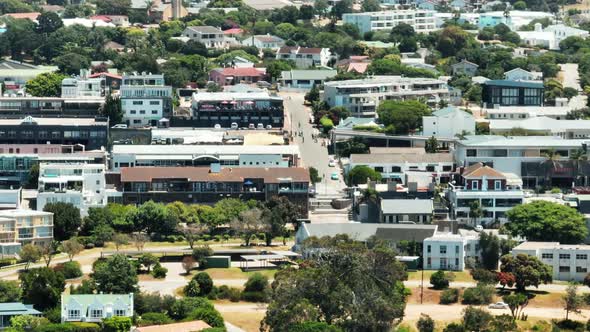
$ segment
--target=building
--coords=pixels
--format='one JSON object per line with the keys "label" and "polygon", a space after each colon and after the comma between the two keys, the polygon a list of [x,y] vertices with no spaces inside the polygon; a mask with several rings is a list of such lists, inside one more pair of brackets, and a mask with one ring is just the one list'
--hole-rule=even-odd
{"label": "building", "polygon": [[86,150],[92,150],[107,146],[108,136],[108,119],[80,118],[35,118],[28,116],[23,119],[0,119],[0,144],[41,144],[45,143],[50,144],[72,145],[79,144],[85,146]]}
{"label": "building", "polygon": [[[453,218],[462,223],[469,224],[473,226],[480,225],[492,225],[498,223],[502,224],[507,221],[505,213],[516,205],[521,205],[524,201],[524,193],[522,189],[522,181],[518,176],[511,174],[503,173],[491,167],[483,165],[482,163],[476,163],[463,169],[460,178],[460,182],[456,184],[450,182],[446,197],[450,203],[452,219]],[[475,201],[483,210],[483,216],[471,216],[471,208]]]}
{"label": "building", "polygon": [[544,96],[544,86],[542,82],[517,81],[503,80],[488,80],[482,84],[482,104],[487,108],[494,108],[498,106],[543,106]]}
{"label": "building", "polygon": [[0,256],[6,255],[13,256],[19,253],[22,246],[29,244],[43,246],[53,241],[53,213],[48,212],[20,209],[12,210],[0,210]]}
{"label": "building", "polygon": [[552,267],[553,280],[572,281],[582,282],[590,269],[590,245],[567,245],[556,242],[537,242],[527,241],[513,248],[511,252],[514,256],[522,254],[533,256],[537,258],[544,263]]}
{"label": "building", "polygon": [[466,75],[471,77],[475,75],[479,66],[476,64],[471,62],[464,59],[459,62],[452,65],[452,71],[453,75]]}
{"label": "building", "polygon": [[517,130],[523,131],[523,135],[538,136],[543,136],[548,135],[561,137],[565,139],[581,139],[590,137],[590,120],[558,120],[547,117],[539,116],[534,118],[511,120],[513,119],[506,119],[490,120],[489,124],[490,134],[499,135],[509,134]]}
{"label": "building", "polygon": [[331,58],[331,54],[329,48],[308,48],[296,46],[284,46],[279,48],[276,55],[276,59],[283,60],[293,60],[298,68],[321,67],[326,67]]}
{"label": "building", "polygon": [[111,155],[111,169],[117,171],[125,167],[154,166],[160,167],[165,166],[171,167],[182,166],[208,166],[212,164],[218,164],[222,167],[298,167],[300,154],[298,145],[277,145],[263,146],[249,145],[245,146],[239,145],[113,145]]}
{"label": "building", "polygon": [[349,58],[338,61],[336,64],[337,67],[347,72],[355,72],[361,74],[365,73],[367,71],[368,67],[371,63],[371,59],[367,56],[350,56]]}
{"label": "building", "polygon": [[134,298],[132,293],[128,294],[75,294],[77,295],[62,294],[61,299],[61,319],[62,323],[69,322],[89,322],[100,323],[104,318],[119,317],[132,317],[134,313]]}
{"label": "building", "polygon": [[58,202],[70,203],[79,209],[82,216],[88,215],[88,209],[92,207],[104,207],[107,203],[107,199],[105,173],[105,164],[89,164],[81,163],[77,164],[51,163],[41,163],[39,167],[38,192],[37,199],[37,210],[42,211],[46,204]]}
{"label": "building", "polygon": [[53,72],[59,69],[55,66],[39,66],[7,59],[2,59],[0,62],[0,83],[2,83],[2,90],[3,94],[15,94],[20,91],[21,95],[26,83],[26,82],[34,78],[40,74]]}
{"label": "building", "polygon": [[107,23],[111,23],[118,27],[126,27],[130,26],[130,23],[127,15],[96,15],[89,18],[92,20],[99,20],[103,21]]}
{"label": "building", "polygon": [[143,74],[124,75],[120,92],[121,96],[121,105],[125,120],[129,126],[135,127],[146,126],[157,126],[160,119],[171,116],[172,110],[172,87],[165,85],[163,74]]}
{"label": "building", "polygon": [[436,107],[441,100],[449,102],[449,89],[445,81],[428,78],[413,78],[397,76],[375,76],[370,78],[353,80],[336,81],[326,82],[324,85],[324,91],[323,100],[327,102],[330,107],[341,106],[345,107],[351,111],[353,117],[375,117],[377,108],[382,100],[402,100],[419,99],[423,100],[432,107]]}
{"label": "building", "polygon": [[210,26],[189,26],[183,31],[182,36],[185,37],[190,38],[190,40],[204,44],[208,48],[225,48],[229,47],[232,40],[224,35],[223,31],[218,28]]}
{"label": "building", "polygon": [[0,303],[0,330],[11,327],[11,323],[10,321],[12,317],[24,315],[38,316],[42,316],[43,313],[33,308],[33,305],[28,305],[18,302],[7,302],[5,303]]}
{"label": "building", "polygon": [[517,31],[517,32],[521,39],[521,44],[524,44],[528,46],[538,46],[553,50],[559,50],[559,46],[560,42],[569,37],[574,36],[584,38],[588,37],[590,34],[588,31],[567,26],[563,24],[557,24],[548,26],[544,29],[540,23],[536,23],[535,26],[534,31]]}
{"label": "building", "polygon": [[[213,127],[217,125],[228,128],[235,124],[239,127],[265,127],[270,126],[274,128],[283,128],[284,114],[283,101],[282,97],[276,95],[272,95],[267,91],[263,90],[258,92],[201,92],[193,94],[191,109],[192,116],[184,126],[209,127]],[[178,118],[173,120],[179,122]]]}
{"label": "building", "polygon": [[99,110],[105,101],[104,97],[93,97],[89,96],[84,98],[43,97],[19,96],[12,96],[10,97],[0,97],[0,115],[3,117],[22,117],[28,115],[39,117],[94,117],[99,115]]}
{"label": "building", "polygon": [[437,138],[452,138],[465,133],[475,133],[475,119],[472,114],[454,107],[447,107],[434,112],[429,116],[422,117],[423,136],[433,136]]}
{"label": "building", "polygon": [[434,178],[437,183],[446,183],[449,181],[451,174],[454,170],[454,165],[453,156],[448,153],[441,153],[425,154],[423,148],[422,153],[404,152],[399,153],[395,152],[362,154],[351,154],[348,167],[348,171],[357,166],[363,165],[371,168],[380,173],[382,177],[382,181],[389,182],[395,182],[403,184],[407,184],[406,173],[411,172],[422,172],[429,175],[434,175]]}
{"label": "building", "polygon": [[80,76],[68,78],[66,78],[62,81],[61,88],[61,97],[64,98],[104,98],[106,93],[106,81],[104,77],[89,78],[86,72],[82,71]]}
{"label": "building", "polygon": [[541,81],[543,80],[543,76],[542,72],[530,71],[525,70],[521,68],[515,68],[511,70],[504,73],[505,78],[506,80],[517,81]]}
{"label": "building", "polygon": [[308,169],[296,167],[287,168],[241,167],[217,167],[213,165],[209,167],[130,167],[121,169],[120,179],[124,204],[141,204],[150,200],[157,202],[176,202],[213,204],[223,198],[238,198],[246,201],[252,199],[260,201],[267,201],[273,197],[278,196],[285,197],[301,208],[300,218],[307,218],[308,207],[309,173]]}
{"label": "building", "polygon": [[285,45],[285,41],[282,38],[268,34],[266,35],[257,35],[251,36],[245,39],[241,43],[245,46],[253,46],[259,49],[266,49],[277,50]]}
{"label": "building", "polygon": [[309,90],[315,85],[319,86],[324,84],[327,79],[334,77],[338,74],[336,70],[329,70],[321,69],[319,70],[296,70],[282,71],[279,81],[281,85],[281,89],[298,89]]}
{"label": "building", "polygon": [[435,11],[425,10],[417,10],[410,9],[406,10],[385,11],[375,12],[351,13],[343,14],[342,19],[344,24],[351,24],[357,26],[362,36],[365,32],[376,31],[391,31],[392,28],[402,23],[408,24],[413,27],[416,32],[421,33],[426,33],[437,30],[436,23],[434,15]]}
{"label": "building", "polygon": [[470,258],[479,261],[479,236],[473,235],[464,236],[460,234],[456,234],[443,232],[436,232],[434,236],[424,239],[423,246],[423,268],[426,270],[446,270],[463,271],[465,268],[465,259]]}
{"label": "building", "polygon": [[539,116],[551,118],[558,120],[565,119],[567,115],[571,110],[571,108],[567,106],[529,106],[525,107],[513,106],[501,106],[490,109],[484,109],[488,119],[526,119]]}
{"label": "building", "polygon": [[110,92],[116,91],[120,91],[119,90],[122,84],[122,76],[117,75],[109,72],[100,72],[89,75],[88,74],[88,78],[101,78],[105,80],[105,89]]}
{"label": "building", "polygon": [[381,199],[380,206],[380,211],[379,222],[384,223],[394,223],[425,224],[429,224],[432,220],[434,209],[432,200],[428,199]]}
{"label": "building", "polygon": [[240,84],[242,83],[246,84],[250,84],[265,80],[266,76],[265,69],[250,67],[228,67],[224,68],[217,68],[210,71],[209,76],[210,81],[214,82],[221,86],[230,85]]}

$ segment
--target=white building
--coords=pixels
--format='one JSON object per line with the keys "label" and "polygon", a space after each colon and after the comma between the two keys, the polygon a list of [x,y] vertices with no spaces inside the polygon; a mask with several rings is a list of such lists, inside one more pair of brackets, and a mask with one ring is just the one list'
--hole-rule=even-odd
{"label": "white building", "polygon": [[255,35],[247,38],[242,41],[242,45],[247,46],[253,46],[259,49],[266,49],[277,50],[284,46],[285,42],[282,38],[268,34],[266,35]]}
{"label": "white building", "polygon": [[[522,189],[522,181],[516,176],[512,174],[506,174],[484,165],[479,162],[464,169],[461,175],[462,179],[461,184],[449,184],[449,189],[447,192],[447,198],[451,206],[451,214],[453,218],[460,222],[474,226],[479,225],[490,225],[498,222],[501,224],[507,221],[505,213],[516,205],[521,205],[524,201],[524,193]],[[476,201],[483,210],[483,216],[471,216],[471,205]]]}
{"label": "white building", "polygon": [[236,42],[235,38],[230,38],[224,35],[223,31],[218,28],[210,26],[188,26],[182,33],[182,37],[188,38],[193,41],[202,43],[208,48],[227,48]]}
{"label": "white building", "polygon": [[325,82],[324,87],[323,100],[327,102],[330,107],[341,106],[348,108],[354,117],[374,117],[377,109],[381,101],[386,100],[398,100],[421,99],[431,106],[436,107],[441,100],[449,102],[449,89],[446,82],[441,80],[428,78],[413,78],[397,76],[375,76],[370,78],[354,80],[337,81]]}
{"label": "white building", "polygon": [[511,70],[504,73],[504,75],[506,80],[519,81],[541,81],[543,80],[543,76],[542,72],[530,71],[525,70],[521,68],[516,68]]}
{"label": "white building", "polygon": [[28,244],[43,246],[49,243],[53,240],[53,213],[48,212],[23,209],[15,209],[13,210],[4,210],[0,211],[0,258],[4,255],[13,256],[19,253],[22,246]]}
{"label": "white building", "polygon": [[432,222],[434,208],[432,199],[381,199],[380,206],[379,223],[385,223],[428,224]]}
{"label": "white building", "polygon": [[102,164],[77,164],[51,163],[49,164],[41,163],[39,167],[39,172],[37,204],[37,210],[42,211],[46,204],[58,202],[70,203],[79,208],[82,216],[87,215],[88,208],[93,207],[104,207],[107,203],[107,199],[105,173],[105,166]]}
{"label": "white building", "polygon": [[433,236],[425,239],[423,243],[423,268],[426,270],[446,270],[463,271],[465,268],[465,258],[479,259],[479,236],[475,235],[465,235],[440,232],[436,232]]}
{"label": "white building", "polygon": [[323,85],[326,80],[333,77],[337,75],[337,70],[319,69],[321,70],[296,70],[282,71],[279,80],[281,85],[281,89],[288,89],[307,90],[311,89],[314,85],[319,86]]}
{"label": "white building", "polygon": [[454,138],[457,134],[461,134],[465,132],[473,134],[475,133],[475,120],[472,114],[454,107],[448,107],[434,112],[429,116],[425,116],[422,118],[423,130],[423,136],[433,136],[437,138]]}
{"label": "white building", "polygon": [[587,38],[590,34],[588,31],[574,28],[561,24],[551,25],[543,29],[541,23],[536,23],[534,31],[517,31],[521,39],[521,42],[529,46],[538,46],[550,49],[551,50],[559,50],[559,43],[568,37],[575,36],[583,38]]}
{"label": "white building", "polygon": [[553,275],[553,280],[572,281],[576,281],[581,282],[588,273],[590,266],[590,245],[567,245],[556,242],[525,242],[512,249],[511,253],[515,256],[519,254],[524,254],[536,257],[544,263],[552,267]]}
{"label": "white building", "polygon": [[172,94],[172,87],[164,84],[164,76],[160,74],[143,74],[124,75],[120,91],[121,95],[121,104],[124,115],[124,119],[130,127],[148,126],[157,126],[159,120],[171,114],[172,110],[171,100]]}
{"label": "white building", "polygon": [[279,48],[276,55],[276,59],[285,60],[293,60],[298,68],[321,67],[326,67],[331,58],[331,54],[329,48],[308,48],[296,46],[284,46]]}
{"label": "white building", "polygon": [[515,120],[507,119],[490,120],[489,126],[490,130],[490,134],[497,135],[509,134],[512,130],[519,129],[526,131],[527,135],[533,135],[544,136],[542,135],[558,136],[565,139],[581,139],[590,137],[590,120],[558,120],[547,117],[540,116],[532,118]]}
{"label": "white building", "polygon": [[66,78],[62,81],[61,88],[61,98],[84,98],[88,97],[95,98],[105,97],[105,93],[106,79],[103,77],[89,78],[87,75],[87,71],[83,70],[80,76],[70,78]]}
{"label": "white building", "polygon": [[492,109],[484,109],[488,119],[526,119],[539,116],[551,118],[558,120],[565,119],[567,115],[571,110],[571,108],[563,105],[567,105],[567,100],[566,98],[565,103],[560,100],[556,100],[560,106],[499,106]]}
{"label": "white building", "polygon": [[342,18],[343,23],[357,26],[361,34],[371,31],[389,31],[394,27],[402,23],[412,26],[417,33],[427,33],[436,30],[436,21],[434,15],[435,11],[425,10],[411,10],[397,10],[374,12],[352,13],[345,13]]}
{"label": "white building", "polygon": [[70,295],[62,294],[61,303],[61,319],[62,323],[69,322],[89,322],[100,323],[104,318],[119,317],[132,317],[134,312],[134,298],[132,293],[128,294],[80,294]]}

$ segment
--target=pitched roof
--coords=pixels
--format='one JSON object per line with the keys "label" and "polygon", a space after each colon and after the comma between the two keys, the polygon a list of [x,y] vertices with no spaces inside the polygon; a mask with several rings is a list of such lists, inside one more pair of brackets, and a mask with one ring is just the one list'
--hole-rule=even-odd
{"label": "pitched roof", "polygon": [[398,237],[402,239],[422,238],[422,233],[426,233],[424,237],[432,236],[435,232],[438,226],[434,225],[398,224],[359,223],[348,223],[302,224],[302,231],[306,233],[309,237],[314,236],[320,238],[326,236],[332,237],[339,234],[346,234],[351,238],[358,241],[366,241],[370,236],[382,234],[381,238],[394,240]]}
{"label": "pitched roof", "polygon": [[217,68],[212,70],[218,72],[226,76],[265,76],[265,73],[261,70],[256,68],[250,67],[237,67],[235,68],[231,67],[228,67],[224,68]]}
{"label": "pitched roof", "polygon": [[95,73],[88,76],[90,78],[95,78],[103,76],[108,77],[110,77],[116,79],[122,79],[122,76],[117,75],[112,73],[106,72],[102,72],[98,73]]}
{"label": "pitched roof", "polygon": [[454,67],[462,65],[468,65],[476,67],[478,67],[480,66],[476,64],[467,60],[464,59],[459,62],[452,65],[452,67]]}
{"label": "pitched roof", "polygon": [[104,44],[104,48],[107,49],[121,50],[125,48],[125,46],[121,44],[114,41],[109,41]]}
{"label": "pitched roof", "polygon": [[274,42],[278,43],[283,42],[285,41],[281,38],[277,36],[271,35],[254,35],[253,38],[262,42]]}
{"label": "pitched roof", "polygon": [[363,63],[357,62],[353,62],[348,65],[347,71],[350,72],[354,71],[360,74],[365,73],[370,63],[364,62]]}
{"label": "pitched roof", "polygon": [[6,316],[9,315],[38,315],[42,314],[42,313],[34,309],[32,305],[26,305],[22,303],[18,302],[8,302],[6,303],[0,303],[0,315]]}
{"label": "pitched roof", "polygon": [[37,12],[23,12],[19,13],[8,13],[3,15],[3,17],[11,17],[15,19],[25,19],[36,20],[41,13]]}
{"label": "pitched roof", "polygon": [[233,28],[222,31],[225,34],[240,34],[244,32],[244,30],[240,28]]}
{"label": "pitched roof", "polygon": [[204,33],[214,34],[223,33],[220,29],[212,26],[190,26],[185,29],[188,29],[195,32]]}
{"label": "pitched roof", "polygon": [[419,242],[423,242],[425,238],[431,237],[435,234],[437,227],[436,225],[412,225],[400,224],[397,226],[406,226],[404,227],[388,228],[382,227],[378,228],[375,234],[378,239],[384,240],[392,242],[399,242],[403,240],[409,240]]}
{"label": "pitched roof", "polygon": [[480,178],[484,177],[492,179],[506,179],[506,176],[502,173],[488,166],[481,163],[477,163],[464,169],[462,176],[467,179],[476,178]]}
{"label": "pitched roof", "polygon": [[281,79],[286,80],[324,80],[333,77],[337,75],[337,70],[312,69],[308,70],[297,70],[281,71]]}
{"label": "pitched roof", "polygon": [[431,214],[433,211],[433,201],[429,199],[381,199],[381,210],[383,214]]}
{"label": "pitched roof", "polygon": [[134,167],[130,168],[121,168],[121,182],[150,182],[154,179],[186,179],[191,182],[242,182],[246,179],[255,178],[260,178],[264,179],[265,183],[280,183],[282,179],[288,179],[294,182],[309,182],[309,173],[307,169],[296,167],[286,168],[236,167],[232,168],[228,167],[223,168],[217,173],[211,173],[209,167]]}
{"label": "pitched roof", "polygon": [[280,48],[279,47],[278,53],[281,54],[287,53],[304,54],[319,54],[322,52],[323,48],[310,48],[294,46],[284,46]]}

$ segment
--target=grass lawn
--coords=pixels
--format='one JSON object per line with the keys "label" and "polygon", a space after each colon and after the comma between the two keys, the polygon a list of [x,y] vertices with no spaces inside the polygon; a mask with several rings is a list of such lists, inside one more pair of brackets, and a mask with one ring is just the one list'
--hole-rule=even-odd
{"label": "grass lawn", "polygon": [[226,313],[221,313],[224,319],[228,322],[248,332],[258,332],[260,327],[260,323],[266,313],[262,312],[224,312]]}
{"label": "grass lawn", "polygon": [[[465,271],[451,271],[455,276],[454,282],[474,282],[474,281],[469,272]],[[421,280],[422,275],[422,271],[416,271],[412,272],[408,272],[408,280]],[[424,271],[424,279],[425,287],[430,286],[429,282],[431,275],[438,271],[432,270]]]}
{"label": "grass lawn", "polygon": [[230,268],[213,268],[201,270],[195,270],[191,271],[191,275],[184,277],[190,279],[196,274],[200,272],[207,272],[213,280],[218,279],[231,279],[246,280],[251,275],[255,273],[260,273],[266,276],[270,279],[274,278],[274,276],[277,270],[268,270],[252,271],[244,272],[239,268],[234,267]]}

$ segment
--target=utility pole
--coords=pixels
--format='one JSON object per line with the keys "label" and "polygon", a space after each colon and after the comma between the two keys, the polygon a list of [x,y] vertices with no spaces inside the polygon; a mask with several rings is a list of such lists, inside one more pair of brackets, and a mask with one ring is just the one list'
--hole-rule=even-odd
{"label": "utility pole", "polygon": [[420,295],[420,304],[424,303],[423,302],[423,291],[424,275],[424,268],[422,268],[421,273],[421,283],[420,290],[421,288]]}

